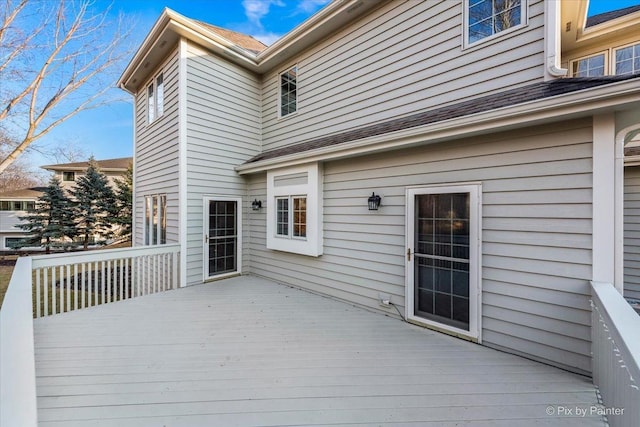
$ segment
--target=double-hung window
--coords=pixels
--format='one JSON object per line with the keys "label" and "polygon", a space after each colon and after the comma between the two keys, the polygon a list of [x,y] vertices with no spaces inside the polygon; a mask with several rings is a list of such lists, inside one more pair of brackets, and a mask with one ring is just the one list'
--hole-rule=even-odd
{"label": "double-hung window", "polygon": [[466,30],[467,44],[471,44],[499,33],[506,30],[522,25],[526,19],[526,4],[527,0],[466,0]]}
{"label": "double-hung window", "polygon": [[322,171],[318,162],[308,165],[276,170],[267,172],[267,248],[311,256],[320,256],[322,252]]}
{"label": "double-hung window", "polygon": [[152,123],[156,119],[162,116],[164,111],[164,87],[163,74],[161,73],[155,77],[155,79],[147,86],[147,101],[148,123]]}
{"label": "double-hung window", "polygon": [[166,195],[151,195],[145,196],[145,200],[144,241],[145,245],[151,245],[166,244]]}
{"label": "double-hung window", "polygon": [[615,74],[619,75],[640,73],[640,44],[636,44],[615,49]]}
{"label": "double-hung window", "polygon": [[294,66],[280,74],[279,84],[280,100],[280,117],[284,117],[297,111],[297,66]]}

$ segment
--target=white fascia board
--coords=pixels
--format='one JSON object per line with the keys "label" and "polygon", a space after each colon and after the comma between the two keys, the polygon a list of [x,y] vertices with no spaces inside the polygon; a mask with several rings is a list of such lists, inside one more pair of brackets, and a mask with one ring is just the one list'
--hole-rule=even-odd
{"label": "white fascia board", "polygon": [[626,81],[595,88],[528,102],[516,105],[441,121],[434,123],[361,139],[354,141],[297,153],[238,166],[234,169],[241,175],[254,173],[276,168],[292,166],[303,163],[336,159],[396,149],[418,144],[433,143],[485,133],[495,129],[504,130],[546,121],[557,121],[559,117],[576,116],[582,113],[634,102],[640,102],[640,89],[636,78]]}

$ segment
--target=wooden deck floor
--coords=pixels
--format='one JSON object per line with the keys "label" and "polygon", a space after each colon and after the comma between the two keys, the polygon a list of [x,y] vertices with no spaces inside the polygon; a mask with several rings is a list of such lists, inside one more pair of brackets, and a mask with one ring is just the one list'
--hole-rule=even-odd
{"label": "wooden deck floor", "polygon": [[326,298],[256,278],[244,276],[37,320],[35,324],[36,363],[39,421],[41,426],[229,426],[350,425],[455,426],[606,425],[600,417],[575,417],[557,413],[598,404],[590,379],[454,338]]}

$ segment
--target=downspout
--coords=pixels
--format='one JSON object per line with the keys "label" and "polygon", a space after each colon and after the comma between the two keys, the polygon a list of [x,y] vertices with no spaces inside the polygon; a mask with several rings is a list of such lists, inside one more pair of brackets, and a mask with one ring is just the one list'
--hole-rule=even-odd
{"label": "downspout", "polygon": [[561,1],[545,1],[545,60],[545,81],[567,76],[568,70],[561,67],[561,46],[560,39],[561,21],[560,23],[561,14],[560,9],[561,5]]}

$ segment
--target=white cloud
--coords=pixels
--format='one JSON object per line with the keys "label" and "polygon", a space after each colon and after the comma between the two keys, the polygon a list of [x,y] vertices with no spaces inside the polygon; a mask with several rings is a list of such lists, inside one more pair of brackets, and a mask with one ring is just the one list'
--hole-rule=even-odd
{"label": "white cloud", "polygon": [[315,12],[322,7],[329,3],[332,0],[301,0],[296,7],[296,11],[299,13],[311,14]]}
{"label": "white cloud", "polygon": [[245,11],[245,14],[249,20],[251,22],[261,28],[262,26],[261,19],[270,12],[268,11],[272,5],[279,6],[281,7],[286,5],[280,0],[243,0],[242,4]]}
{"label": "white cloud", "polygon": [[269,46],[282,37],[282,34],[270,33],[259,33],[257,34],[251,34],[254,38],[260,41],[266,45]]}

